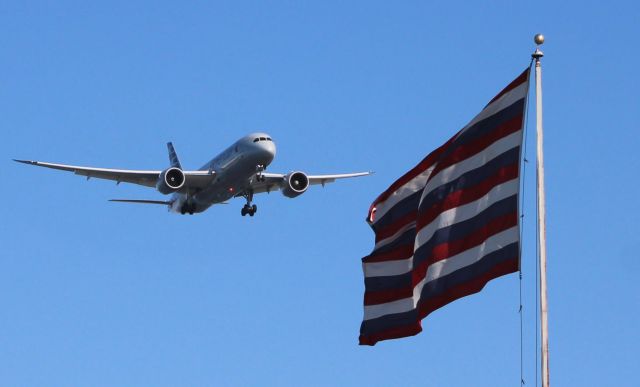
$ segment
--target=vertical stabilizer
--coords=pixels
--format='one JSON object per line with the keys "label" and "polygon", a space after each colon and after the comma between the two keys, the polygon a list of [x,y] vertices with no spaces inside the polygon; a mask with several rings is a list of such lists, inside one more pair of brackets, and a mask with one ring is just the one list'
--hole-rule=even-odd
{"label": "vertical stabilizer", "polygon": [[172,142],[168,142],[167,145],[171,167],[175,167],[181,169],[182,169],[180,162],[173,146]]}

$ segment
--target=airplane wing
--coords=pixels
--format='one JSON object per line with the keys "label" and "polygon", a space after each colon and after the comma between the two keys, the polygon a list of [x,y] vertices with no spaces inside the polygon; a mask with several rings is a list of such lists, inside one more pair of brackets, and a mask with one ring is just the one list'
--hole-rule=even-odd
{"label": "airplane wing", "polygon": [[[116,181],[117,183],[124,182],[150,187],[155,187],[162,170],[135,170],[111,169],[88,167],[60,164],[26,160],[18,160],[14,159],[14,161],[26,164],[55,169],[72,172],[78,175],[85,176],[88,178],[96,178]],[[185,178],[185,187],[194,188],[202,188],[209,184],[213,179],[215,175],[215,171],[208,171],[183,171]]]}
{"label": "airplane wing", "polygon": [[[251,187],[255,193],[271,192],[272,191],[281,189],[286,183],[286,174],[267,173],[263,173],[264,181],[253,181]],[[323,186],[328,183],[332,183],[340,179],[351,178],[369,175],[374,172],[359,172],[357,173],[336,174],[320,175],[307,175],[309,181],[309,185],[316,185],[320,184]]]}

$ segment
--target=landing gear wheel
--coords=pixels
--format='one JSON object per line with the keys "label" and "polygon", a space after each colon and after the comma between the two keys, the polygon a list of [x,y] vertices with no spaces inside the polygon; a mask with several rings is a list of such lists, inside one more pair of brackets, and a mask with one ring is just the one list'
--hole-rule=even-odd
{"label": "landing gear wheel", "polygon": [[251,190],[246,191],[248,192],[242,193],[245,198],[247,202],[246,203],[241,210],[241,214],[242,216],[246,216],[247,214],[253,217],[257,211],[257,207],[255,204],[251,204],[253,197],[253,191]]}
{"label": "landing gear wheel", "polygon": [[183,215],[187,213],[191,215],[193,215],[196,209],[196,205],[193,203],[185,202],[182,206],[180,210],[180,213]]}
{"label": "landing gear wheel", "polygon": [[254,205],[245,204],[241,210],[241,214],[242,216],[246,216],[247,214],[251,216],[254,216],[257,211],[257,207],[254,203]]}

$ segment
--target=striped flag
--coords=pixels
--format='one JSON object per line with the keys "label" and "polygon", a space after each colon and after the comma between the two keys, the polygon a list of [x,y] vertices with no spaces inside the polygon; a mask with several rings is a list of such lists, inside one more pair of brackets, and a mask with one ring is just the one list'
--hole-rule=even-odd
{"label": "striped flag", "polygon": [[526,98],[528,93],[529,73],[528,68],[504,89],[467,125],[443,145],[425,157],[421,162],[395,182],[373,202],[367,220],[375,233],[375,246],[371,254],[362,259],[365,280],[364,313],[359,340],[361,345],[374,345],[377,341],[415,335],[421,331],[421,320],[435,310],[459,298],[478,292],[492,279],[519,270],[519,220],[518,215],[519,169]]}

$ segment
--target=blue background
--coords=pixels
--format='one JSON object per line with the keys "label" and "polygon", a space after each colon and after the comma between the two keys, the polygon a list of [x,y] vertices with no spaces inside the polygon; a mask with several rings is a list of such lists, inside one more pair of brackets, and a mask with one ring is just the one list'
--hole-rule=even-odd
{"label": "blue background", "polygon": [[[0,100],[3,203],[0,240],[0,386],[352,385],[491,386],[520,385],[519,281],[516,273],[493,281],[479,294],[455,302],[426,318],[421,335],[362,348],[356,344],[362,312],[363,283],[360,260],[373,247],[373,234],[364,221],[370,203],[388,185],[469,121],[493,96],[529,64],[534,32],[545,33],[543,68],[548,216],[550,354],[552,383],[565,386],[636,385],[640,293],[638,289],[638,168],[638,44],[640,12],[636,2],[462,2],[154,2],[8,1],[0,5]],[[24,166],[9,160],[19,158],[112,168],[159,169],[168,165],[165,142],[173,140],[184,167],[197,168],[242,135],[254,131],[267,131],[279,147],[271,172],[330,173],[375,170],[375,176],[336,183],[290,200],[277,193],[256,197],[260,209],[255,218],[240,217],[241,199],[193,217],[168,214],[162,207],[108,203],[107,198],[163,198],[152,190]],[[529,114],[523,268],[524,328],[524,378],[528,386],[536,384],[535,301],[535,113]]]}

